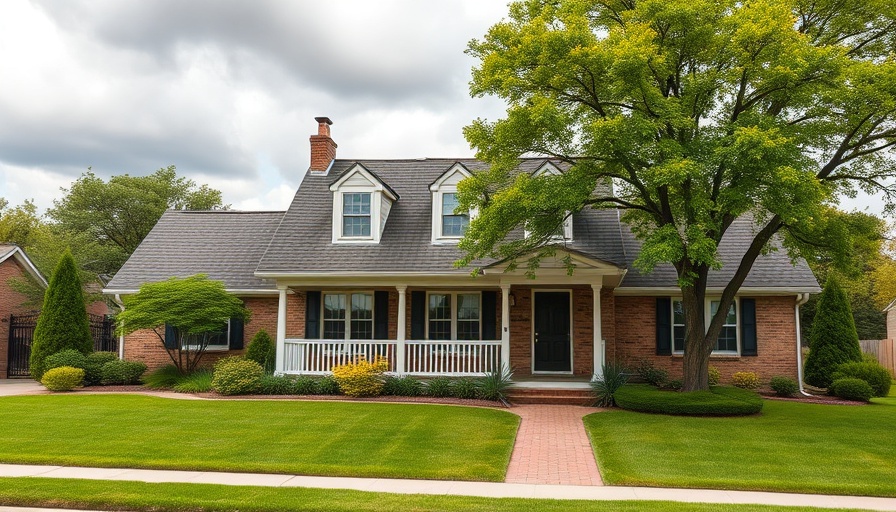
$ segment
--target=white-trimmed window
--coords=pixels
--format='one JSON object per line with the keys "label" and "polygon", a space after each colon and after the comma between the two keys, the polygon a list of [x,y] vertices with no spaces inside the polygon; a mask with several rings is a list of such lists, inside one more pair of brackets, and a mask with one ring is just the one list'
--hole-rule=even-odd
{"label": "white-trimmed window", "polygon": [[453,292],[429,292],[427,296],[427,340],[481,340],[481,293]]}
{"label": "white-trimmed window", "polygon": [[380,239],[393,204],[398,198],[397,194],[375,175],[360,164],[356,164],[343,174],[341,178],[331,185],[330,189],[333,193],[333,243],[378,243]]}
{"label": "white-trimmed window", "polygon": [[355,238],[359,237],[366,238],[371,238],[371,193],[356,192],[356,193],[343,193],[343,210],[342,215],[343,223],[342,236],[346,238]]}
{"label": "white-trimmed window", "polygon": [[[210,334],[205,349],[207,351],[226,351],[230,349],[230,344],[229,342],[231,335],[230,331],[231,325],[229,318],[226,322],[222,323],[221,329],[217,333]],[[198,345],[188,344],[185,348],[189,350],[199,350],[200,346]],[[173,329],[174,336],[179,337],[179,333],[177,328]]]}
{"label": "white-trimmed window", "polygon": [[441,217],[442,229],[441,233],[443,237],[461,238],[464,234],[469,225],[470,217],[468,212],[456,212],[458,205],[457,193],[442,193],[442,208]]}
{"label": "white-trimmed window", "polygon": [[322,315],[323,339],[343,339],[348,340],[373,339],[373,292],[344,292],[334,293],[324,292],[322,297],[323,307]]}
{"label": "white-trimmed window", "polygon": [[[735,355],[739,353],[739,331],[738,298],[730,306],[725,322],[713,350],[713,354],[726,354]],[[685,316],[681,299],[672,298],[671,302],[672,312],[672,352],[680,354],[684,353],[685,339]],[[704,306],[705,324],[708,327],[721,302],[716,299],[707,299]]]}
{"label": "white-trimmed window", "polygon": [[457,187],[460,181],[472,175],[462,164],[456,163],[429,187],[432,194],[432,240],[433,244],[448,243],[457,243],[464,235],[475,212],[458,210]]}

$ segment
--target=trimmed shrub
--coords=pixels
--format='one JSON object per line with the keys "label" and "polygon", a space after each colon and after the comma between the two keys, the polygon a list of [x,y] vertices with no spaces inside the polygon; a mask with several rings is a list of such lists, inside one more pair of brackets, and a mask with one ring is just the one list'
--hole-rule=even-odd
{"label": "trimmed shrub", "polygon": [[754,372],[737,372],[732,375],[732,383],[735,387],[752,390],[758,388],[760,384],[759,376]]}
{"label": "trimmed shrub", "polygon": [[466,377],[455,380],[453,388],[455,398],[466,399],[474,399],[477,395],[477,384],[475,380],[471,378]]}
{"label": "trimmed shrub", "polygon": [[87,361],[87,359],[85,355],[78,351],[73,349],[67,349],[51,355],[46,358],[44,362],[44,370],[46,371],[51,369],[65,366],[84,369]]}
{"label": "trimmed shrub", "polygon": [[340,391],[347,396],[358,397],[380,396],[384,384],[382,375],[388,368],[388,361],[384,358],[378,358],[371,362],[360,356],[355,362],[334,366],[331,373],[338,384]]}
{"label": "trimmed shrub", "polygon": [[93,343],[80,280],[77,267],[70,251],[68,248],[56,266],[44,296],[44,302],[34,332],[29,363],[31,376],[39,382],[45,370],[45,360],[48,356],[67,349],[74,349],[85,355],[93,350]]}
{"label": "trimmed shrub", "polygon": [[260,380],[259,383],[258,393],[264,395],[291,395],[295,393],[294,379],[285,375],[278,375],[264,374]]}
{"label": "trimmed shrub", "polygon": [[274,341],[266,331],[262,329],[257,332],[248,347],[246,354],[246,359],[255,361],[261,365],[267,374],[273,374],[275,368],[276,356],[276,346]]}
{"label": "trimmed shrub", "polygon": [[339,395],[340,391],[339,384],[333,376],[325,376],[316,381],[317,388],[316,389],[316,394],[321,395]]}
{"label": "trimmed shrub", "polygon": [[710,386],[716,386],[720,384],[721,380],[721,373],[719,369],[713,366],[708,366],[708,381]]}
{"label": "trimmed shrub", "polygon": [[682,389],[683,385],[683,381],[675,379],[677,380],[671,380],[665,383],[660,389],[667,390],[678,391]]}
{"label": "trimmed shrub", "polygon": [[847,378],[856,378],[866,381],[871,387],[875,397],[884,397],[888,396],[892,382],[892,378],[888,370],[882,366],[876,361],[872,362],[852,362],[841,364],[833,374],[831,379],[836,380]]}
{"label": "trimmed shrub", "polygon": [[172,389],[176,392],[185,393],[204,393],[212,390],[212,386],[213,374],[211,370],[203,368],[197,370],[190,374],[185,376],[181,376],[179,380],[174,384]]}
{"label": "trimmed shrub", "polygon": [[319,394],[318,385],[319,380],[306,376],[300,376],[293,380],[293,393],[299,395],[314,395]]}
{"label": "trimmed shrub", "polygon": [[628,378],[626,374],[623,366],[611,362],[602,365],[602,374],[598,376],[590,382],[592,392],[596,400],[595,405],[602,407],[611,407],[615,405],[614,394],[622,387],[626,384]]}
{"label": "trimmed shrub", "polygon": [[771,388],[778,396],[785,397],[793,396],[799,389],[798,383],[789,377],[779,376],[771,378],[770,385]]}
{"label": "trimmed shrub", "polygon": [[832,382],[830,389],[833,395],[848,400],[860,401],[865,402],[869,402],[874,393],[873,389],[866,381],[856,378],[842,378]]}
{"label": "trimmed shrub", "polygon": [[668,380],[668,373],[665,369],[656,368],[650,360],[642,359],[635,368],[635,372],[642,381],[657,387],[662,387]]}
{"label": "trimmed shrub", "polygon": [[144,363],[136,361],[115,360],[105,363],[101,368],[101,383],[104,385],[121,385],[138,384],[143,373],[146,371],[147,367]]}
{"label": "trimmed shrub", "polygon": [[751,391],[732,387],[712,386],[709,391],[677,392],[662,391],[647,385],[625,385],[614,394],[615,403],[621,408],[634,411],[674,415],[715,416],[730,416],[755,414],[761,411],[763,402],[760,396]]}
{"label": "trimmed shrub", "polygon": [[506,402],[506,395],[510,387],[514,385],[512,378],[512,371],[503,365],[501,369],[488,373],[485,377],[481,377],[477,382],[477,397],[487,400]]}
{"label": "trimmed shrub", "polygon": [[814,320],[809,335],[810,352],[805,362],[804,371],[805,382],[813,386],[824,388],[829,387],[833,380],[833,374],[841,364],[853,361],[862,362],[862,355],[854,322],[848,299],[836,279],[829,278],[819,299]]}
{"label": "trimmed shrub", "polygon": [[111,352],[105,352],[102,351],[89,353],[86,357],[86,362],[84,367],[85,373],[85,385],[89,386],[93,386],[101,384],[102,378],[102,368],[107,362],[118,360],[118,354]]}
{"label": "trimmed shrub", "polygon": [[438,377],[430,380],[426,386],[426,395],[433,397],[449,397],[453,396],[453,383],[451,379],[446,377]]}
{"label": "trimmed shrub", "polygon": [[389,376],[385,379],[382,395],[399,396],[414,397],[422,395],[424,391],[423,383],[419,380],[411,376],[396,377]]}
{"label": "trimmed shrub", "polygon": [[76,368],[68,366],[63,366],[50,369],[45,372],[41,379],[41,383],[50,391],[70,391],[82,385],[84,377],[84,370],[81,368]]}
{"label": "trimmed shrub", "polygon": [[242,395],[253,394],[258,391],[262,377],[265,373],[261,365],[256,362],[239,357],[228,357],[218,361],[214,367],[212,382],[212,388],[221,395]]}
{"label": "trimmed shrub", "polygon": [[178,368],[173,365],[166,365],[147,374],[144,378],[144,386],[151,389],[171,389],[179,382],[183,376]]}

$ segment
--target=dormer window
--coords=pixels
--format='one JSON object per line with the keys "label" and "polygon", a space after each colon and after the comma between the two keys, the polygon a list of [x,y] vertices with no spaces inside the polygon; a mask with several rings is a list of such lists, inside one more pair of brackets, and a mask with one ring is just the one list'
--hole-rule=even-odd
{"label": "dormer window", "polygon": [[345,172],[329,187],[333,194],[333,243],[378,243],[384,230],[393,203],[398,200],[398,195],[374,173],[359,164],[355,164]]}
{"label": "dormer window", "polygon": [[[562,223],[551,237],[552,241],[560,242],[567,241],[572,241],[573,237],[573,215],[568,212]],[[557,166],[550,162],[546,162],[532,174],[533,179],[545,176],[558,176],[563,173]],[[524,230],[524,236],[529,237],[530,233],[528,230]]]}
{"label": "dormer window", "polygon": [[456,163],[429,186],[432,193],[432,240],[433,244],[457,243],[464,235],[469,225],[472,212],[458,211],[457,187],[460,181],[472,175],[461,163]]}

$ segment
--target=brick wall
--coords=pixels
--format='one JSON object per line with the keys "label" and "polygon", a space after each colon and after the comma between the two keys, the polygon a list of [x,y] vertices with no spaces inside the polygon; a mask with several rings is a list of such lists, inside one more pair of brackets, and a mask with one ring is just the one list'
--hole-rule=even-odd
{"label": "brick wall", "polygon": [[0,264],[0,378],[7,378],[9,327],[10,315],[32,312],[34,308],[22,306],[28,298],[9,287],[9,280],[26,278],[28,274],[12,256]]}
{"label": "brick wall", "polygon": [[[739,371],[752,371],[757,373],[762,381],[768,381],[771,377],[781,375],[797,379],[796,344],[796,328],[794,314],[795,296],[777,297],[756,297],[756,304],[758,357],[712,356],[709,364],[719,369],[722,375],[722,383],[729,382],[732,374]],[[666,369],[674,379],[682,378],[682,356],[658,356],[655,352],[656,334],[655,297],[639,297],[617,296],[615,300],[616,328],[616,339],[612,346],[608,343],[607,359],[630,364],[643,359],[651,361],[655,366]]]}

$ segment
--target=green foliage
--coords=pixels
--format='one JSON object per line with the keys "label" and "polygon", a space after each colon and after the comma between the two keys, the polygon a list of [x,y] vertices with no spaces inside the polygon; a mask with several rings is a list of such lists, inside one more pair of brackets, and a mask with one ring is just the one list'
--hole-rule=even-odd
{"label": "green foliage", "polygon": [[743,371],[741,372],[735,372],[732,376],[732,383],[735,387],[752,390],[758,388],[760,383],[758,375],[755,372]]}
{"label": "green foliage", "polygon": [[892,377],[888,370],[882,366],[877,361],[871,362],[864,362],[850,362],[841,364],[832,375],[832,381],[839,380],[845,378],[858,378],[868,383],[874,392],[873,396],[878,397],[884,397],[888,396],[892,382]]}
{"label": "green foliage", "polygon": [[785,397],[793,396],[799,389],[798,383],[789,377],[779,376],[774,376],[770,382],[770,387],[778,396]]}
{"label": "green foliage", "polygon": [[[296,393],[295,379],[285,375],[274,375],[265,373],[260,380],[258,389],[258,393],[262,395],[291,395]],[[305,393],[309,395],[314,393]]]}
{"label": "green foliage", "polygon": [[30,370],[34,380],[40,380],[45,370],[44,364],[47,356],[68,349],[74,349],[86,355],[94,349],[80,280],[76,266],[71,253],[67,251],[56,266],[45,295],[43,307],[34,332],[30,361]]}
{"label": "green foliage", "polygon": [[168,324],[176,328],[179,338],[176,342],[176,348],[167,349],[173,363],[182,373],[187,374],[196,369],[204,353],[210,337],[219,332],[224,324],[231,318],[249,319],[249,313],[240,299],[226,292],[222,282],[208,279],[205,275],[200,274],[185,278],[171,278],[165,281],[143,284],[136,295],[125,297],[126,308],[116,316],[119,334],[126,334],[143,329],[150,329],[155,332],[160,342],[164,344],[164,326]]}
{"label": "green foliage", "polygon": [[851,312],[845,295],[836,279],[829,279],[825,286],[818,303],[816,315],[809,338],[810,352],[805,362],[804,373],[805,382],[813,386],[825,388],[831,385],[833,372],[843,363],[862,360],[861,351]]}
{"label": "green foliage", "polygon": [[246,354],[246,358],[257,362],[263,367],[268,374],[273,374],[275,368],[276,358],[276,346],[274,341],[264,329],[258,331],[249,345]]}
{"label": "green foliage", "polygon": [[382,391],[382,395],[393,396],[402,396],[413,397],[422,395],[424,391],[424,387],[422,382],[414,377],[408,376],[397,377],[393,376],[387,376],[384,381],[384,385]]}
{"label": "green foliage", "polygon": [[76,368],[68,366],[62,366],[49,369],[45,372],[40,382],[50,391],[70,391],[82,385],[84,377],[84,370],[81,368]]}
{"label": "green foliage", "polygon": [[474,399],[477,395],[477,384],[475,380],[467,377],[457,379],[454,383],[454,397],[462,399]]}
{"label": "green foliage", "polygon": [[719,416],[730,416],[755,414],[761,411],[763,404],[761,397],[753,392],[737,388],[714,386],[708,391],[681,392],[663,391],[644,385],[627,385],[619,389],[614,395],[616,403],[620,408],[642,412],[676,415]]}
{"label": "green foliage", "polygon": [[208,369],[203,368],[196,370],[190,374],[183,376],[174,384],[172,388],[175,392],[186,393],[204,393],[212,390],[213,373]]}
{"label": "green foliage", "polygon": [[453,383],[452,379],[445,377],[437,377],[428,381],[425,390],[426,395],[433,397],[453,397]]}
{"label": "green foliage", "polygon": [[261,378],[265,375],[264,370],[257,362],[248,360],[241,357],[228,357],[217,361],[214,367],[212,386],[215,391],[223,395],[246,395],[256,393],[259,389]]}
{"label": "green foliage", "polygon": [[298,376],[293,382],[293,393],[299,395],[313,395],[320,394],[318,388],[318,379],[306,376]]}
{"label": "green foliage", "polygon": [[874,391],[870,385],[864,380],[856,378],[842,378],[833,381],[830,387],[831,394],[838,397],[848,400],[867,402],[874,396]]}
{"label": "green foliage", "polygon": [[668,372],[663,369],[655,367],[652,362],[646,359],[641,359],[635,367],[635,372],[642,381],[657,387],[662,387],[668,380]]}
{"label": "green foliage", "polygon": [[667,382],[660,388],[666,390],[678,391],[682,389],[683,385],[682,380],[674,379]]}
{"label": "green foliage", "polygon": [[171,389],[180,381],[183,375],[177,367],[173,365],[166,365],[151,372],[144,377],[143,382],[144,386],[150,389]]}
{"label": "green foliage", "polygon": [[477,391],[477,397],[486,400],[506,402],[507,398],[507,393],[514,384],[512,380],[512,370],[502,364],[500,370],[496,370],[488,373],[483,377],[479,378],[477,382],[478,386]]}
{"label": "green foliage", "polygon": [[85,369],[87,361],[87,357],[82,353],[73,349],[67,349],[51,355],[46,358],[44,364],[44,370],[46,371],[51,369],[65,366],[77,368]]}
{"label": "green foliage", "polygon": [[94,386],[100,384],[102,379],[102,368],[107,362],[118,360],[118,354],[111,352],[105,352],[102,351],[89,353],[86,357],[86,362],[84,367],[85,373],[85,386]]}
{"label": "green foliage", "polygon": [[104,385],[124,385],[137,384],[140,382],[140,378],[145,372],[147,368],[146,364],[138,361],[115,360],[105,363],[101,368],[101,383]]}
{"label": "green foliage", "polygon": [[339,384],[333,376],[328,375],[321,378],[316,382],[317,386],[316,390],[318,395],[339,395],[340,391]]}
{"label": "green foliage", "polygon": [[720,384],[721,378],[721,373],[719,369],[713,366],[708,366],[708,381],[710,386],[716,386]]}
{"label": "green foliage", "polygon": [[[625,368],[621,365],[611,362],[602,365],[602,371],[601,375],[595,375],[590,384],[591,388],[596,400],[595,405],[602,407],[613,407],[615,403],[614,397],[618,390],[625,385],[628,379]],[[647,371],[647,376],[654,376],[657,374]]]}

